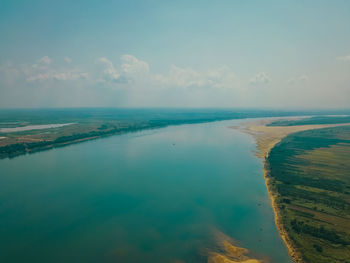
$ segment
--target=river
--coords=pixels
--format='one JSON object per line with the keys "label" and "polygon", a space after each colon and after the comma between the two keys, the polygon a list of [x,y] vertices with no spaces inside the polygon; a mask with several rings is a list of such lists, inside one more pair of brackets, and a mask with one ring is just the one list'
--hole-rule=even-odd
{"label": "river", "polygon": [[274,224],[274,219],[264,182],[261,160],[254,156],[255,142],[251,136],[228,128],[245,120],[234,120],[211,123],[175,126],[110,137],[0,161],[0,262],[116,262],[120,263],[151,262],[155,263],[196,262],[206,262],[205,251],[215,248],[214,233],[222,233],[234,239],[239,246],[249,249],[256,257],[272,263],[291,263],[290,259]]}

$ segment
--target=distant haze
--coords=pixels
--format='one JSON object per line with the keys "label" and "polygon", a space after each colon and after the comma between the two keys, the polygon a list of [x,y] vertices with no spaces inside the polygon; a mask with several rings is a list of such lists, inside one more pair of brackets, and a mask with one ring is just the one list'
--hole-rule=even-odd
{"label": "distant haze", "polygon": [[287,1],[233,1],[229,0],[215,1],[154,1],[81,1],[56,1],[34,0],[30,1],[2,0],[0,4],[0,108],[17,107],[218,107],[321,108],[350,108],[350,1],[333,0]]}

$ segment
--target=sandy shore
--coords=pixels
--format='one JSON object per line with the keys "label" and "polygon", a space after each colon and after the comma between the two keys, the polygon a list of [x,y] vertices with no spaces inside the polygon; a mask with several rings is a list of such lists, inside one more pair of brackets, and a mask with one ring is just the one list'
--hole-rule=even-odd
{"label": "sandy shore", "polygon": [[[256,155],[260,158],[264,158],[264,167],[266,164],[266,160],[271,149],[285,137],[289,134],[300,131],[330,127],[350,125],[349,123],[343,124],[319,125],[284,126],[265,126],[273,120],[263,119],[255,121],[244,123],[238,126],[233,126],[229,128],[237,129],[250,134],[256,139],[257,149]],[[287,248],[289,254],[295,263],[307,263],[302,260],[302,256],[295,247],[292,241],[289,237],[282,223],[280,211],[278,208],[276,200],[277,193],[273,190],[268,172],[265,168],[263,168],[265,182],[267,190],[275,216],[275,223],[281,237]]]}
{"label": "sandy shore", "polygon": [[214,230],[214,235],[217,251],[207,251],[208,263],[262,263],[262,261],[255,258],[249,255],[250,252],[246,249],[238,246],[234,240],[218,230]]}

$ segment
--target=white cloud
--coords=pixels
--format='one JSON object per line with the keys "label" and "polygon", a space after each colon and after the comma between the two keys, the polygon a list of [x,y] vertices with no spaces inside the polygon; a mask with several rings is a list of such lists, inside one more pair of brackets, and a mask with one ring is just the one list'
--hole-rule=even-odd
{"label": "white cloud", "polygon": [[89,76],[88,73],[81,70],[77,68],[62,68],[54,67],[51,60],[48,56],[44,56],[35,63],[33,64],[23,64],[17,67],[15,67],[9,64],[1,67],[1,71],[7,76],[11,83],[16,79],[24,79],[25,81],[30,83],[32,82],[55,81],[53,80],[62,81],[77,80],[88,79]]}
{"label": "white cloud", "polygon": [[266,74],[268,73],[262,72],[258,73],[255,76],[250,79],[250,83],[254,85],[261,84],[266,84],[270,82],[271,80],[271,78]]}
{"label": "white cloud", "polygon": [[103,83],[108,84],[107,87],[126,87],[132,89],[155,89],[160,88],[164,89],[177,87],[182,88],[228,89],[237,87],[238,80],[236,76],[230,68],[225,66],[205,71],[199,71],[189,67],[185,67],[171,66],[168,72],[164,74],[152,74],[148,63],[128,54],[121,56],[120,63],[115,65],[111,60],[105,57],[98,58],[96,62],[97,67],[88,72],[72,66],[70,57],[63,58],[69,65],[65,64],[59,68],[54,64],[48,56],[45,56],[33,64],[22,64],[17,68],[7,66],[7,75],[11,74],[15,77],[22,76],[25,81],[31,83],[36,82],[57,81],[89,80],[89,85],[94,85],[98,83]]}
{"label": "white cloud", "polygon": [[23,64],[22,66],[23,70],[26,75],[28,74],[32,74],[36,71],[48,71],[51,63],[51,59],[47,56],[44,56],[35,63],[30,65],[26,64]]}
{"label": "white cloud", "polygon": [[210,70],[203,72],[198,71],[191,68],[184,68],[178,67],[173,65],[169,71],[166,75],[157,74],[153,76],[154,81],[159,83],[164,86],[171,86],[187,88],[190,87],[229,88],[234,87],[237,83],[237,79],[234,73],[226,66],[215,69]]}
{"label": "white cloud", "polygon": [[337,58],[337,60],[343,61],[350,62],[350,55],[345,55],[347,56],[342,56]]}
{"label": "white cloud", "polygon": [[98,81],[107,82],[113,82],[119,80],[120,76],[120,75],[115,68],[112,62],[106,58],[104,57],[102,57],[97,60],[97,64],[101,66],[102,72]]}
{"label": "white cloud", "polygon": [[236,76],[230,68],[226,66],[224,66],[217,69],[211,70],[208,73],[208,78],[209,84],[215,88],[231,88],[236,86],[237,84],[237,78]]}
{"label": "white cloud", "polygon": [[71,69],[57,70],[50,69],[50,70],[40,72],[36,72],[32,74],[31,73],[27,73],[27,78],[25,79],[29,82],[33,82],[37,81],[44,82],[42,81],[56,80],[60,81],[79,80],[88,79],[89,76],[88,73],[75,69]]}
{"label": "white cloud", "polygon": [[[102,76],[100,80],[116,85],[122,85],[125,87],[128,83],[130,88],[155,88],[160,87],[164,88],[179,87],[184,88],[195,87],[218,88],[231,88],[237,86],[237,79],[234,73],[226,66],[206,71],[198,71],[189,67],[185,67],[171,66],[168,72],[164,74],[152,74],[149,66],[147,62],[140,60],[132,55],[126,54],[121,57],[121,63],[119,67],[114,65],[108,58],[100,58],[97,63],[104,67],[102,69]],[[120,67],[120,72],[115,69]]]}
{"label": "white cloud", "polygon": [[47,56],[45,56],[41,58],[38,62],[40,64],[44,64],[48,65],[51,64],[51,59]]}
{"label": "white cloud", "polygon": [[122,65],[121,63],[121,66],[122,72],[127,75],[133,76],[136,77],[141,75],[141,76],[149,73],[150,69],[149,70],[149,65],[145,62],[140,60],[133,56],[128,54],[121,56]]}
{"label": "white cloud", "polygon": [[168,86],[188,87],[193,86],[203,86],[205,83],[205,77],[203,73],[198,72],[191,68],[183,68],[172,65],[170,69],[168,73],[169,74],[163,75],[158,74],[154,76],[154,80],[159,82],[160,84]]}

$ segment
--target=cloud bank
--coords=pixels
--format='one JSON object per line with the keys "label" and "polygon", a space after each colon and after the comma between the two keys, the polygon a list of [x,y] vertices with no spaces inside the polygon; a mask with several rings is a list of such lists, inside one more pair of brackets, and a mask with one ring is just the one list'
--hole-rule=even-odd
{"label": "cloud bank", "polygon": [[268,84],[271,80],[271,79],[268,75],[268,74],[264,72],[259,72],[261,73],[258,73],[250,79],[250,83],[254,85],[264,84]]}
{"label": "cloud bank", "polygon": [[[330,96],[343,105],[348,105],[350,92],[346,77],[334,85],[326,75],[315,76],[311,79],[305,74],[288,77],[274,76],[274,82],[267,71],[262,71],[255,73],[237,74],[227,65],[201,70],[189,66],[183,67],[176,65],[172,65],[160,72],[154,72],[148,62],[129,54],[124,54],[117,60],[113,60],[107,57],[99,57],[86,64],[78,64],[69,57],[54,59],[48,56],[44,56],[31,63],[16,63],[7,62],[0,65],[0,89],[1,93],[0,102],[1,107],[72,107],[87,106],[120,107],[246,107],[276,106],[289,107],[303,105],[319,105],[319,101],[333,105],[329,98]],[[333,85],[338,92],[327,93],[329,85]],[[345,56],[338,60],[347,61],[349,57]]]}

